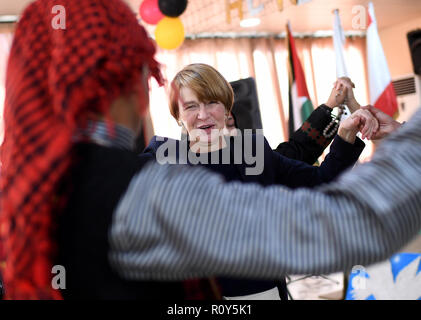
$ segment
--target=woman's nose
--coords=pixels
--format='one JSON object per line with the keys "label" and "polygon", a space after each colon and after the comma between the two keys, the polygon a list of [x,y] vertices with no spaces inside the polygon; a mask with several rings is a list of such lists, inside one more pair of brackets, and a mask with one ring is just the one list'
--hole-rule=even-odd
{"label": "woman's nose", "polygon": [[198,119],[206,119],[208,117],[208,113],[207,109],[205,105],[201,105],[199,108],[198,117]]}

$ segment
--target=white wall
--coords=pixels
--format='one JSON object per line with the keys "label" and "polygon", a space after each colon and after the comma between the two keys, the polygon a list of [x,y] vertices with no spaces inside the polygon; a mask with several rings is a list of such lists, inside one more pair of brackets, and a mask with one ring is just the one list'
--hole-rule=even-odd
{"label": "white wall", "polygon": [[[390,72],[393,80],[394,79],[401,76],[412,75],[414,74],[412,61],[407,37],[407,33],[416,29],[421,29],[421,17],[385,29],[379,30],[379,36],[380,36],[388,63]],[[421,90],[419,90],[418,99],[411,99],[419,102],[417,103],[410,103],[406,107],[405,111],[401,111],[398,120],[403,121],[407,121],[418,108],[421,103]],[[421,81],[421,76],[416,76],[416,80],[420,85]]]}

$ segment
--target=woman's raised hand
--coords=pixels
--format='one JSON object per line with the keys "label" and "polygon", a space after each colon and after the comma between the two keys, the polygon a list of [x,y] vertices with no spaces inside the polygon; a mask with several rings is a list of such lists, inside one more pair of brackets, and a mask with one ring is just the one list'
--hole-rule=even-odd
{"label": "woman's raised hand", "polygon": [[374,117],[370,111],[362,109],[358,109],[360,110],[355,111],[351,116],[341,122],[338,130],[338,134],[341,138],[350,143],[354,143],[356,134],[360,131],[362,135],[362,139],[371,139],[376,133],[379,128],[378,120]]}

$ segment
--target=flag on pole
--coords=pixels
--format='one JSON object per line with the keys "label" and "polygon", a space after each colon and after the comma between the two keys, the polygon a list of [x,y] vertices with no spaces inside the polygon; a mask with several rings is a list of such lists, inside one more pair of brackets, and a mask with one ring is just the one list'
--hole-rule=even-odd
{"label": "flag on pole", "polygon": [[[335,8],[334,13],[333,39],[336,61],[336,74],[337,78],[345,77],[349,77],[348,71],[347,71],[345,55],[344,49],[345,41],[346,41],[345,34],[343,30],[339,14],[339,10]],[[351,113],[348,107],[345,104],[345,110],[342,116],[341,120],[348,118]]]}
{"label": "flag on pole", "polygon": [[296,50],[295,43],[291,30],[290,24],[288,21],[287,28],[287,44],[288,52],[289,86],[289,133],[290,135],[298,129],[309,116],[313,110],[313,106],[309,96],[304,74],[303,69]]}
{"label": "flag on pole", "polygon": [[367,50],[367,57],[369,81],[370,101],[371,104],[389,115],[395,118],[398,116],[398,107],[396,94],[391,81],[391,77],[383,49],[378,32],[373,3],[371,1],[368,6]]}
{"label": "flag on pole", "polygon": [[345,59],[344,49],[345,41],[345,35],[342,27],[338,9],[334,9],[334,27],[333,40],[336,59],[336,74],[337,78],[344,77],[349,77],[346,66]]}

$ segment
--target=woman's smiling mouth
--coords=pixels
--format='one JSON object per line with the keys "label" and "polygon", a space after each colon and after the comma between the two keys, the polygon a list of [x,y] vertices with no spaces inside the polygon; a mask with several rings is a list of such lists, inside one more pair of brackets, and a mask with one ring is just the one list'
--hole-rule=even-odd
{"label": "woman's smiling mouth", "polygon": [[208,124],[206,125],[202,125],[197,128],[203,130],[208,134],[210,134],[213,129],[215,129],[215,125],[213,124]]}

